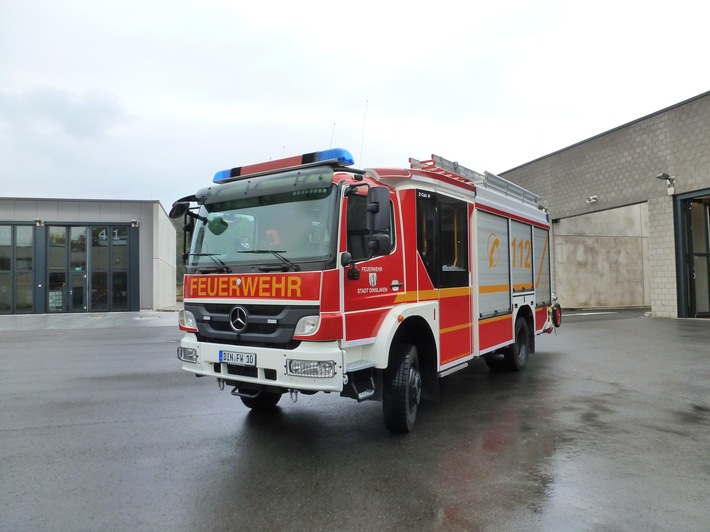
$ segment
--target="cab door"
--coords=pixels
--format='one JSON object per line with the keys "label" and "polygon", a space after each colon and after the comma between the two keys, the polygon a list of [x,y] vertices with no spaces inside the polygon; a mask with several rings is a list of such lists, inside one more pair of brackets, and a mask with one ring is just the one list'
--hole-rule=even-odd
{"label": "cab door", "polygon": [[363,189],[346,195],[343,202],[343,213],[341,241],[341,252],[350,253],[352,263],[343,269],[343,310],[345,318],[345,342],[366,342],[374,339],[385,316],[394,305],[397,295],[404,292],[404,272],[401,241],[401,230],[397,229],[395,213],[397,207],[395,194],[390,192],[390,219],[387,230],[379,236],[386,234],[388,242],[379,244],[389,247],[385,252],[378,250],[378,243],[371,244],[367,194],[364,186]]}

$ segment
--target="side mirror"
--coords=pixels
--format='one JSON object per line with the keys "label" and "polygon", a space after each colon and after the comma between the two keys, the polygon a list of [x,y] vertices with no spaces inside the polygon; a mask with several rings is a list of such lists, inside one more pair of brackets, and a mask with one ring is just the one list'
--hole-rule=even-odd
{"label": "side mirror", "polygon": [[192,195],[178,199],[174,202],[170,211],[168,215],[172,220],[184,215],[188,211],[190,203],[197,201],[196,196]]}
{"label": "side mirror", "polygon": [[370,188],[368,192],[368,200],[367,208],[369,215],[369,228],[372,234],[385,233],[389,231],[390,218],[391,216],[390,210],[389,189],[382,186]]}
{"label": "side mirror", "polygon": [[345,251],[341,256],[341,266],[346,267],[351,265],[351,269],[347,271],[347,276],[349,280],[360,280],[360,271],[357,267],[356,263],[353,261],[351,253]]}
{"label": "side mirror", "polygon": [[373,235],[369,240],[368,244],[371,252],[371,256],[375,256],[388,255],[391,251],[391,244],[389,235],[385,233],[379,233]]}
{"label": "side mirror", "polygon": [[350,265],[353,262],[351,253],[350,253],[346,251],[342,253],[341,258],[341,266],[346,267]]}
{"label": "side mirror", "polygon": [[185,203],[175,202],[172,207],[168,215],[170,219],[175,219],[180,217],[184,215],[187,211],[189,207],[189,203]]}

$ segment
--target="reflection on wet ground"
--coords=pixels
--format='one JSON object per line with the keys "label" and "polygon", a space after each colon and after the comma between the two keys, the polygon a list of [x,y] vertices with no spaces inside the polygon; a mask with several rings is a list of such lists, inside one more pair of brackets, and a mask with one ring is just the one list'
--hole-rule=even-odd
{"label": "reflection on wet ground", "polygon": [[[331,395],[301,396],[295,405],[285,397],[276,412],[256,414],[206,380],[179,373],[174,357],[175,333],[166,328],[133,329],[129,341],[135,353],[125,352],[126,332],[107,340],[97,331],[78,331],[53,339],[52,360],[62,360],[61,371],[37,377],[31,390],[24,381],[9,381],[3,392],[17,407],[0,414],[4,446],[1,455],[7,494],[0,511],[14,530],[45,524],[67,529],[289,530],[704,530],[709,525],[710,456],[710,321],[644,318],[638,311],[590,316],[568,316],[558,334],[538,338],[537,352],[524,373],[490,372],[482,361],[442,381],[441,401],[424,403],[414,431],[407,436],[393,436],[384,429],[380,402],[358,403]],[[8,374],[22,374],[12,348],[48,347],[46,340],[15,332],[0,350]]]}

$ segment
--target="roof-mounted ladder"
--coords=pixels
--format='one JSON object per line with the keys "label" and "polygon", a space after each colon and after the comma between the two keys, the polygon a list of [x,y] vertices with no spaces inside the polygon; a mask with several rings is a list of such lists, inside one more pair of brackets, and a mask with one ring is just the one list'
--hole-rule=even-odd
{"label": "roof-mounted ladder", "polygon": [[450,161],[442,157],[436,155],[432,155],[432,159],[422,161],[412,158],[409,159],[411,169],[418,169],[441,175],[470,184],[477,185],[482,185],[485,180],[485,176],[458,164],[458,162]]}
{"label": "roof-mounted ladder", "polygon": [[427,171],[478,186],[495,190],[503,194],[520,200],[538,207],[541,197],[518,185],[504,178],[489,172],[482,174],[467,168],[454,161],[450,161],[440,156],[432,154],[431,160],[420,161],[413,158],[409,158],[410,168]]}

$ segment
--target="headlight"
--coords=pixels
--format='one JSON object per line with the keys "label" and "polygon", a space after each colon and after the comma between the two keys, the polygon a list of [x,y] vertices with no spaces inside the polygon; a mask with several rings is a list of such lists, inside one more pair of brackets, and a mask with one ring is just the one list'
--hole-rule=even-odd
{"label": "headlight", "polygon": [[336,363],[333,361],[316,361],[292,359],[287,359],[286,366],[286,373],[293,376],[315,378],[331,378],[335,376],[335,371]]}
{"label": "headlight", "polygon": [[178,321],[179,329],[186,332],[198,332],[197,324],[193,314],[189,311],[181,309],[178,314]]}
{"label": "headlight", "polygon": [[194,363],[198,363],[198,358],[197,349],[192,348],[177,347],[177,357],[181,360],[185,362]]}
{"label": "headlight", "polygon": [[296,325],[294,335],[299,336],[305,336],[313,334],[317,331],[320,321],[320,316],[316,315],[314,316],[305,316],[300,319]]}

